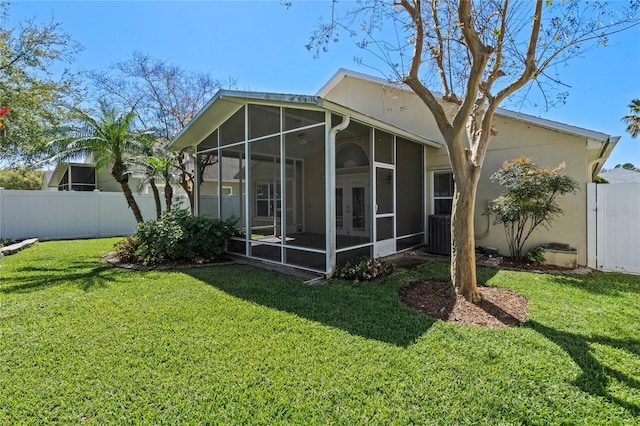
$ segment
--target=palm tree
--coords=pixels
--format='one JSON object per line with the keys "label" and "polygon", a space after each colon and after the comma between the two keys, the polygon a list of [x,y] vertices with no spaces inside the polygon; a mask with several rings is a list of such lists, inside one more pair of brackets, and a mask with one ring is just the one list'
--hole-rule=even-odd
{"label": "palm tree", "polygon": [[165,145],[156,142],[153,146],[142,155],[133,160],[133,164],[142,167],[144,170],[145,176],[140,185],[139,191],[147,184],[151,186],[156,202],[156,208],[158,219],[161,214],[159,194],[157,187],[157,182],[160,181],[164,183],[164,190],[165,206],[167,210],[172,209],[173,189],[172,185],[176,182],[176,154],[167,150]]}
{"label": "palm tree", "polygon": [[138,153],[142,152],[143,146],[142,139],[149,137],[147,133],[138,132],[132,129],[132,123],[136,115],[133,111],[125,114],[119,114],[116,110],[100,102],[100,115],[96,117],[78,108],[72,108],[73,124],[55,131],[62,136],[48,143],[48,147],[53,153],[47,161],[64,161],[86,157],[90,157],[98,170],[110,166],[110,172],[113,177],[120,185],[128,204],[132,211],[138,223],[143,222],[142,216],[128,183],[130,172],[128,164],[130,159]]}
{"label": "palm tree", "polygon": [[627,106],[630,110],[630,114],[623,117],[622,121],[626,123],[627,125],[626,131],[631,134],[632,137],[637,137],[640,133],[640,99],[633,99],[631,103]]}
{"label": "palm tree", "polygon": [[153,194],[156,210],[156,218],[161,219],[162,207],[158,188],[156,183],[160,173],[155,166],[152,161],[148,161],[157,153],[159,142],[152,136],[150,135],[142,139],[142,152],[130,159],[129,164],[131,168],[141,170],[143,177],[140,182],[137,189],[139,193],[142,192],[146,185],[150,186]]}

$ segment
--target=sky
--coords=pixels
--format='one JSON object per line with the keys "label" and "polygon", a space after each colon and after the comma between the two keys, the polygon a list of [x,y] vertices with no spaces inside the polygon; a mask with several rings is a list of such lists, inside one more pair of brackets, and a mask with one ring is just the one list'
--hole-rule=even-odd
{"label": "sky", "polygon": [[[342,67],[379,77],[383,76],[373,68],[358,63],[353,57],[367,56],[347,38],[332,46],[328,52],[317,58],[304,47],[311,33],[321,18],[330,17],[330,0],[314,1],[294,0],[290,7],[284,7],[277,0],[245,1],[23,1],[11,2],[7,26],[12,27],[28,18],[40,22],[59,21],[66,32],[85,47],[71,66],[72,70],[106,70],[115,63],[127,60],[135,50],[178,65],[188,70],[208,72],[220,80],[236,79],[238,89],[255,91],[312,95]],[[632,139],[626,132],[621,117],[628,114],[628,104],[635,98],[640,98],[640,26],[612,36],[607,47],[588,52],[584,57],[576,58],[560,71],[563,82],[568,85],[569,97],[564,105],[545,111],[533,106],[523,107],[520,112],[612,135],[623,136],[606,164],[606,169],[629,161],[640,168],[640,138]],[[366,64],[376,65],[375,59],[368,58]]]}

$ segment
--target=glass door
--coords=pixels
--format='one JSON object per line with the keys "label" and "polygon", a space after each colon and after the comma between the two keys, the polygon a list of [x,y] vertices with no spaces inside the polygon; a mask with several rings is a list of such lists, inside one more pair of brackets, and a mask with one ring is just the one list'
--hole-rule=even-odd
{"label": "glass door", "polygon": [[337,234],[342,235],[365,237],[369,236],[369,219],[368,184],[366,176],[338,176],[336,184],[336,228]]}

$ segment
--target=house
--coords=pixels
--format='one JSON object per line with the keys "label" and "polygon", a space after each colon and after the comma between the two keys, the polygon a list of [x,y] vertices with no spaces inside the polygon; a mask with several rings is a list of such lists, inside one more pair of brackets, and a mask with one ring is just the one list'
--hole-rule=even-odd
{"label": "house", "polygon": [[[107,192],[122,192],[121,186],[111,175],[108,168],[97,170],[96,166],[90,162],[63,162],[56,163],[55,169],[49,173],[45,173],[42,190],[75,191],[92,191],[97,190]],[[143,174],[134,172],[129,179],[129,184],[133,191],[137,191],[143,179]],[[148,185],[142,188],[145,193],[150,192]]]}
{"label": "house", "polygon": [[43,179],[42,190],[75,191],[92,191],[98,189],[96,169],[94,165],[89,163],[59,162],[54,170],[45,172]]}
{"label": "house", "polygon": [[[208,182],[197,185],[196,212],[222,218],[237,216],[239,232],[229,250],[240,255],[331,275],[337,266],[359,255],[381,257],[427,244],[432,251],[448,251],[448,215],[451,210],[454,183],[446,147],[429,110],[407,87],[351,71],[340,70],[313,96],[221,90],[171,142],[172,149],[191,148],[203,165],[209,157],[218,159],[215,171],[204,171]],[[488,203],[499,195],[501,188],[488,179],[504,162],[525,155],[541,165],[553,166],[565,161],[567,172],[581,183],[581,191],[562,200],[565,212],[549,231],[534,233],[527,248],[546,243],[565,243],[577,248],[578,263],[586,265],[587,239],[586,184],[596,176],[618,139],[605,134],[500,109],[494,122],[497,133],[490,145],[479,186],[475,220],[477,245],[498,248],[501,253],[508,253],[503,229],[484,214]],[[225,186],[233,189],[225,194]]]}
{"label": "house", "polygon": [[[122,192],[122,187],[113,177],[110,173],[109,167],[98,170],[94,164],[89,161],[85,162],[63,162],[56,163],[55,170],[45,172],[43,180],[42,190],[65,191],[92,191],[97,190],[105,192]],[[144,171],[134,169],[130,175],[128,183],[133,192],[152,193],[150,185],[144,181]],[[157,187],[162,191],[164,184],[156,182]],[[181,191],[180,186],[174,185],[174,191]]]}
{"label": "house", "polygon": [[640,183],[640,171],[634,170],[630,170],[618,167],[620,168],[611,169],[606,171],[600,172],[599,176],[605,179],[608,183],[615,184],[625,184]]}

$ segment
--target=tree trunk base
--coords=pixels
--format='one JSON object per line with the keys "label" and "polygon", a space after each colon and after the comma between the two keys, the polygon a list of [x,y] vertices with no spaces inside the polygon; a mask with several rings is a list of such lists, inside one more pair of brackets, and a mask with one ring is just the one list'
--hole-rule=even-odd
{"label": "tree trunk base", "polygon": [[450,282],[450,296],[454,298],[461,296],[471,303],[477,304],[484,300],[483,296],[477,288],[477,287],[472,290],[465,288],[456,288],[453,282]]}
{"label": "tree trunk base", "polygon": [[484,296],[476,289],[475,291],[461,292],[460,293],[461,296],[465,298],[468,302],[475,304],[477,304],[483,301],[484,300]]}

